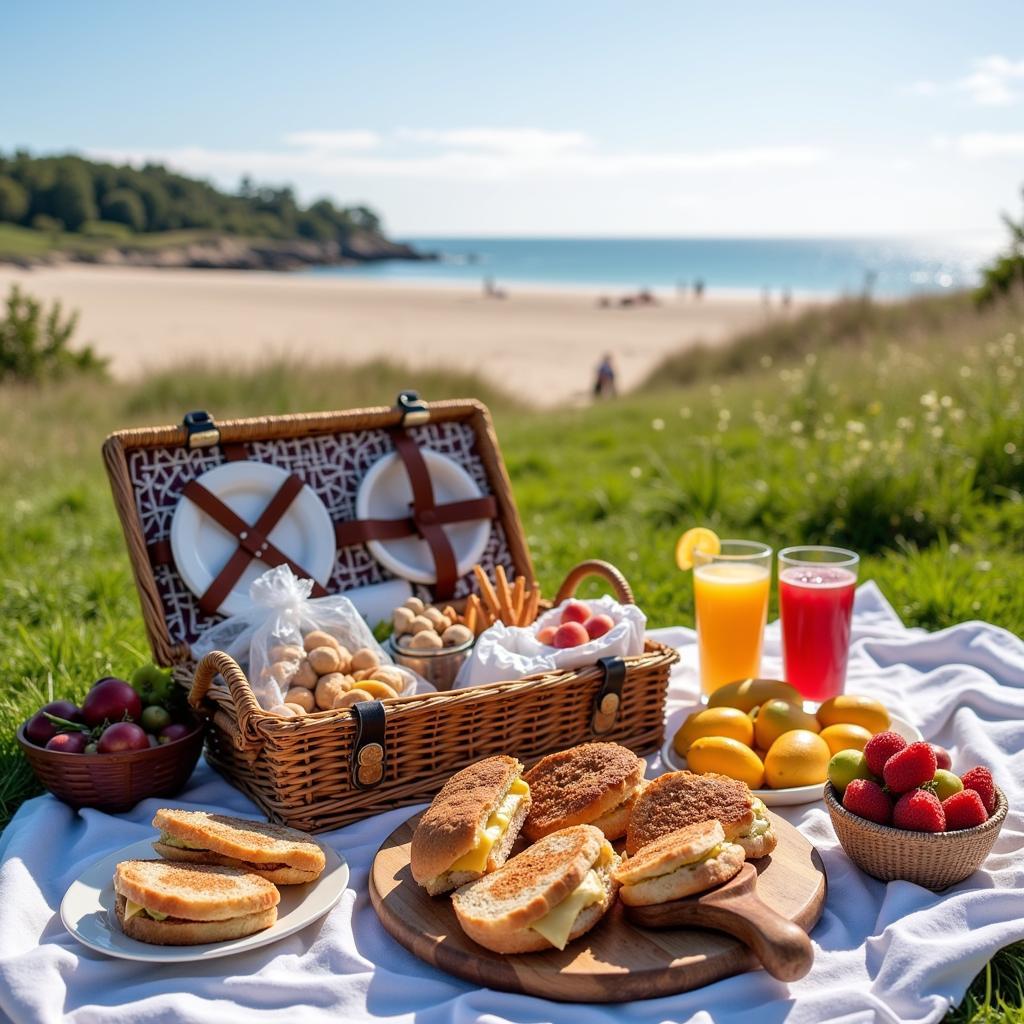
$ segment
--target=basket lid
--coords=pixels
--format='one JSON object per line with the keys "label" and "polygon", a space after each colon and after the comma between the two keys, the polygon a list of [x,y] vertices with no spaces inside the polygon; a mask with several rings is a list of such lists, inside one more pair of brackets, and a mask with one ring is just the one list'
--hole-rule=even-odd
{"label": "basket lid", "polygon": [[[295,557],[272,531],[298,495],[306,494],[326,510],[335,533],[333,563],[316,588],[319,596],[396,579],[410,579],[424,600],[462,598],[477,588],[471,565],[478,561],[491,574],[498,565],[533,580],[533,567],[488,409],[475,399],[425,403],[413,392],[403,392],[394,407],[232,420],[218,423],[206,412],[189,412],[180,426],[115,431],[104,443],[103,455],[127,545],[154,659],[164,666],[190,660],[190,645],[205,629],[219,621],[255,561],[278,565]],[[172,526],[181,502],[191,502],[223,532],[218,550],[225,563],[204,574],[181,572],[172,547]],[[200,479],[227,463],[247,461],[276,467],[285,483],[264,504],[258,493],[239,515],[224,496],[205,489]],[[408,514],[396,516],[387,511],[404,496],[411,499]],[[180,516],[175,541],[179,560],[191,530],[182,533]],[[373,471],[372,496],[360,487]],[[193,529],[200,519],[190,507],[188,519]],[[483,520],[489,529],[472,529]]]}

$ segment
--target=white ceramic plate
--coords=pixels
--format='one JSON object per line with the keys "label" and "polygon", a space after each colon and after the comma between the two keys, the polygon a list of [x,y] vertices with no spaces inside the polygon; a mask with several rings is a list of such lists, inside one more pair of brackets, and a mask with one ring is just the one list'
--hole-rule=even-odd
{"label": "white ceramic plate", "polygon": [[[751,791],[768,806],[789,806],[823,800],[823,782],[812,785],[779,789],[760,789]],[[687,716],[704,705],[696,705],[678,709],[670,714],[666,723],[666,738],[661,751],[662,762],[670,770],[687,770],[686,760],[675,752],[672,742],[675,734]],[[912,724],[892,714],[890,728],[910,742],[920,741],[924,737]],[[805,711],[813,713],[819,706],[818,702],[804,701]]]}
{"label": "white ceramic plate", "polygon": [[[170,541],[175,564],[186,585],[196,596],[202,596],[238,547],[237,539],[217,524],[191,501],[183,497],[177,505],[172,520]],[[326,507],[307,484],[298,494],[269,535],[271,542],[322,585],[326,585],[333,569],[336,551],[334,528]],[[247,522],[254,524],[289,474],[284,469],[260,462],[238,461],[221,465],[201,475],[197,481]],[[268,569],[266,563],[253,559],[218,609],[225,616],[240,614],[250,609],[249,586]]]}
{"label": "white ceramic plate", "polygon": [[[408,475],[398,453],[394,452],[379,459],[367,472],[360,485],[356,501],[356,514],[359,519],[396,519],[409,515],[413,494]],[[419,537],[411,536],[388,541],[368,541],[366,546],[381,565],[396,575],[416,583],[429,584],[436,582],[436,572],[429,545]],[[453,459],[424,448],[422,453],[433,487],[435,503],[439,505],[483,497],[481,490],[466,471]],[[491,531],[491,520],[481,519],[443,526],[454,550],[459,577],[468,573],[484,554]]]}
{"label": "white ceramic plate", "polygon": [[232,955],[272,943],[299,930],[328,913],[339,901],[347,885],[349,874],[348,864],[330,848],[325,846],[326,867],[317,881],[301,885],[280,887],[281,898],[276,922],[271,928],[240,939],[192,946],[158,946],[140,942],[125,935],[117,922],[112,878],[117,864],[123,860],[157,858],[150,839],[126,847],[93,864],[70,886],[61,904],[60,913],[65,927],[79,942],[106,955],[129,960],[167,963],[206,960]]}

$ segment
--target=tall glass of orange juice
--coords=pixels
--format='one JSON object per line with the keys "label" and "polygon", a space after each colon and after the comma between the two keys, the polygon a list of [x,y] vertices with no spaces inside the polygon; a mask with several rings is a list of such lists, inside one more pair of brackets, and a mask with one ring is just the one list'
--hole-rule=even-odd
{"label": "tall glass of orange juice", "polygon": [[694,552],[694,586],[699,662],[702,688],[706,696],[730,682],[759,676],[764,631],[769,601],[772,549],[758,542],[735,540],[722,540],[720,553]]}

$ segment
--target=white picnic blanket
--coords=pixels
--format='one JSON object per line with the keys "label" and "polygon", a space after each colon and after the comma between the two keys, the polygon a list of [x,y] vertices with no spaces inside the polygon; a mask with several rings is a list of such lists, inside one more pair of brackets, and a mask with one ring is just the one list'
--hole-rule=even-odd
{"label": "white picnic blanket", "polygon": [[[572,1022],[750,1021],[772,1022],[939,1021],[995,951],[1024,935],[1024,642],[1004,630],[974,621],[933,634],[905,629],[873,583],[858,589],[848,689],[876,695],[934,740],[953,750],[955,770],[987,763],[1008,795],[1011,810],[985,869],[941,895],[904,882],[880,883],[858,872],[837,844],[822,803],[781,810],[816,844],[827,868],[829,888],[824,915],[813,933],[815,964],[810,975],[788,987],[757,970],[690,993],[618,1006],[580,1006],[478,989],[427,966],[391,939],[379,926],[367,894],[368,867],[379,844],[413,810],[406,807],[322,837],[350,861],[352,886],[327,918],[269,947],[200,965],[157,966],[109,959],[78,945],[62,928],[57,907],[67,887],[89,863],[152,833],[149,822],[160,801],[145,801],[127,815],[114,817],[87,810],[77,814],[49,796],[27,801],[0,839],[0,1011],[13,1021],[148,1022],[184,1020],[214,1024],[326,1021],[453,1022]],[[255,806],[202,764],[178,804],[253,815]],[[696,695],[694,634],[680,628],[654,632],[683,653],[670,689],[673,709]],[[764,674],[779,670],[778,626],[768,629]],[[661,770],[657,758],[651,758],[651,775]]]}

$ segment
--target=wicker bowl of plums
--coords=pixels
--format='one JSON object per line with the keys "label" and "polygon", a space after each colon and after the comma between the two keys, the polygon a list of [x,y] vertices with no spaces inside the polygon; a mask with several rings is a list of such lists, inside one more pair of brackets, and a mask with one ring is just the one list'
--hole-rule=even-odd
{"label": "wicker bowl of plums", "polygon": [[17,729],[17,739],[40,784],[56,797],[75,808],[89,807],[111,812],[125,811],[146,797],[172,795],[183,788],[201,755],[205,724],[188,709],[182,690],[174,684],[169,671],[150,665],[140,667],[129,680],[108,676],[95,682],[79,705],[67,700],[50,701]]}

